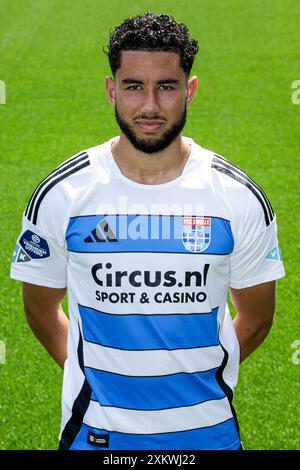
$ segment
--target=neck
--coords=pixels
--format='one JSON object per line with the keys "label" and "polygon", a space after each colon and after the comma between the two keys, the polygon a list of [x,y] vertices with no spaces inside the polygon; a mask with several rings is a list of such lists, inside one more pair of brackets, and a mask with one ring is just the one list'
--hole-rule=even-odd
{"label": "neck", "polygon": [[133,181],[143,184],[162,184],[179,177],[182,173],[191,151],[190,145],[183,141],[181,134],[165,149],[160,152],[149,154],[143,152],[136,149],[127,138],[125,134],[121,133],[119,140],[113,142],[111,149],[114,159],[122,174]]}

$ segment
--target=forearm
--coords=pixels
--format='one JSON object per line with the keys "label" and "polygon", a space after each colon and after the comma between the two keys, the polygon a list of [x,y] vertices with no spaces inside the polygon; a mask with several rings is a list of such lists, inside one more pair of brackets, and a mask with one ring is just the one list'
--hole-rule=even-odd
{"label": "forearm", "polygon": [[[34,334],[52,357],[62,368],[67,357],[67,344],[68,324],[68,320],[60,305],[55,312],[51,312],[50,316],[48,312],[44,315],[36,315],[32,312],[26,310],[26,317],[29,325]],[[51,321],[47,318],[51,317]]]}
{"label": "forearm", "polygon": [[271,323],[264,324],[258,325],[247,324],[244,320],[240,318],[238,313],[233,321],[233,324],[236,332],[239,343],[240,349],[240,363],[247,357],[256,349],[257,349],[264,340],[268,334],[271,328]]}
{"label": "forearm", "polygon": [[271,281],[261,284],[241,289],[230,288],[230,294],[232,303],[237,312],[235,317],[233,323],[240,346],[240,363],[248,356],[261,344],[268,334],[271,328],[275,309],[275,295],[276,281]]}

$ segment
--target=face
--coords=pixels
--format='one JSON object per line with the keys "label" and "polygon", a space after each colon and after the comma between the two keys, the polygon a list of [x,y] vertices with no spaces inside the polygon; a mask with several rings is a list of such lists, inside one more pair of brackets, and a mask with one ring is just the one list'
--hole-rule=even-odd
{"label": "face", "polygon": [[122,51],[121,65],[117,72],[114,80],[108,76],[106,80],[106,89],[108,98],[115,109],[115,114],[119,127],[134,147],[146,153],[155,153],[167,148],[181,132],[186,122],[186,112],[187,104],[191,102],[197,87],[197,77],[188,80],[180,64],[179,54],[172,52]]}

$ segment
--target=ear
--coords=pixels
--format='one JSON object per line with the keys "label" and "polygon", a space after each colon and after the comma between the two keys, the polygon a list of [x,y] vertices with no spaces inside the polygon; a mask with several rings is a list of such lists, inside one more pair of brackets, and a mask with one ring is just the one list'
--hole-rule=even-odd
{"label": "ear", "polygon": [[188,80],[187,87],[187,94],[186,98],[187,104],[190,104],[192,101],[196,93],[198,86],[198,80],[197,76],[193,76]]}
{"label": "ear", "polygon": [[111,77],[107,76],[105,80],[106,92],[107,97],[109,101],[112,106],[115,106],[115,80]]}

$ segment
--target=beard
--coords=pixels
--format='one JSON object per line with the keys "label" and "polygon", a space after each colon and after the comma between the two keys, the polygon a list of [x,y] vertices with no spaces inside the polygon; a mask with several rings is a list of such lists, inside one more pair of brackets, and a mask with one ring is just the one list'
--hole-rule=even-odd
{"label": "beard", "polygon": [[187,114],[187,108],[186,103],[180,119],[173,124],[169,130],[168,128],[161,137],[152,139],[146,139],[138,138],[134,130],[119,114],[117,106],[115,106],[115,117],[118,124],[121,130],[136,149],[145,153],[150,154],[159,152],[163,150],[169,146],[181,132],[185,126]]}

